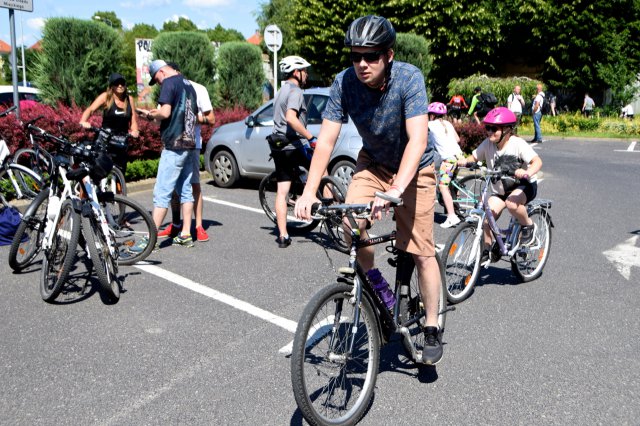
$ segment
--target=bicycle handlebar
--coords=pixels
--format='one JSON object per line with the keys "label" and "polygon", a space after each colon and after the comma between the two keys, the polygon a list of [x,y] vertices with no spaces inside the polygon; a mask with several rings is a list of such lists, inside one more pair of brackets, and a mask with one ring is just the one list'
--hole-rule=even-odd
{"label": "bicycle handlebar", "polygon": [[9,114],[13,111],[17,109],[17,105],[15,105],[11,107],[0,113],[0,117],[3,117]]}
{"label": "bicycle handlebar", "polygon": [[[314,203],[311,208],[311,216],[315,219],[321,219],[331,215],[338,215],[342,216],[346,214],[352,213],[359,219],[365,219],[370,217],[373,207],[373,201],[365,204],[328,204],[323,202],[321,203]],[[402,206],[403,200],[400,198],[390,196],[380,191],[376,191],[374,196],[381,198],[390,202],[392,207]]]}

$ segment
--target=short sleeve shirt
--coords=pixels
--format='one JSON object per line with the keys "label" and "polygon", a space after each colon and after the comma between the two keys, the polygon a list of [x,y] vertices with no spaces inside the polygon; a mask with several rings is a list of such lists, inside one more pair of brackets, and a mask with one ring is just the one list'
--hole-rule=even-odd
{"label": "short sleeve shirt", "polygon": [[291,109],[296,111],[297,116],[306,128],[307,114],[307,110],[302,89],[297,85],[286,82],[277,94],[274,103],[274,133],[286,135],[290,142],[302,138],[288,124],[286,118],[287,111]]}
{"label": "short sleeve shirt", "polygon": [[[375,161],[393,172],[398,171],[404,150],[409,140],[405,123],[406,119],[428,114],[428,102],[423,75],[416,66],[392,60],[389,78],[384,91],[370,88],[358,80],[354,68],[350,67],[337,75],[331,87],[329,100],[323,114],[323,119],[341,123],[347,115],[352,119],[363,141],[363,150]],[[433,145],[429,142],[420,160],[419,170],[433,163]]]}
{"label": "short sleeve shirt", "polygon": [[[493,169],[494,165],[498,158],[504,155],[512,155],[517,157],[521,162],[521,168],[526,169],[526,166],[538,155],[528,143],[522,138],[515,136],[511,136],[509,140],[505,145],[502,150],[498,150],[496,144],[492,142],[487,138],[473,151],[473,156],[479,161],[483,161],[486,165],[488,169]],[[501,182],[492,183],[492,192],[499,194],[504,195],[504,190]],[[535,175],[530,177],[529,182],[536,182],[537,179]]]}
{"label": "short sleeve shirt", "polygon": [[449,121],[436,119],[436,120],[429,121],[428,125],[430,136],[430,141],[433,141],[435,150],[436,150],[442,159],[446,159],[454,157],[462,152],[456,140],[456,132],[453,126]]}
{"label": "short sleeve shirt", "polygon": [[[198,113],[204,113],[212,110],[213,109],[211,101],[206,87],[198,83],[189,80],[193,87],[196,93],[197,97],[197,105]],[[196,119],[195,135],[196,149],[202,149],[201,125],[197,123]]]}
{"label": "short sleeve shirt", "polygon": [[163,80],[160,95],[157,102],[161,105],[166,104],[171,104],[171,116],[161,121],[160,127],[161,139],[164,145],[165,149],[195,149],[195,127],[197,120],[197,96],[193,87],[189,81],[181,75],[175,75]]}

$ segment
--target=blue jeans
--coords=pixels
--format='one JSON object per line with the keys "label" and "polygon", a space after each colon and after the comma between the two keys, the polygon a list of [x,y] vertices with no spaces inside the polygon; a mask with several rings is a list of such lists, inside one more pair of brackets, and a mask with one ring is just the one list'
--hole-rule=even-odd
{"label": "blue jeans", "polygon": [[194,202],[192,191],[191,181],[193,170],[193,159],[192,154],[194,150],[172,150],[164,149],[161,154],[158,170],[156,183],[154,188],[153,201],[155,207],[168,208],[174,191],[180,195],[180,203]]}
{"label": "blue jeans", "polygon": [[542,135],[540,127],[541,117],[542,119],[542,113],[539,111],[535,113],[533,113],[534,131],[534,136],[533,140],[536,141],[542,141]]}

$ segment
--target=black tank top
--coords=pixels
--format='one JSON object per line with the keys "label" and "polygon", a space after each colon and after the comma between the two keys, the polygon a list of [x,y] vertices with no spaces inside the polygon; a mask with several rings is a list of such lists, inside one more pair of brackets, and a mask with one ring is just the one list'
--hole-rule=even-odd
{"label": "black tank top", "polygon": [[115,134],[127,134],[129,129],[132,115],[132,109],[128,98],[126,101],[126,110],[118,108],[114,100],[110,108],[104,110],[102,127],[109,129]]}

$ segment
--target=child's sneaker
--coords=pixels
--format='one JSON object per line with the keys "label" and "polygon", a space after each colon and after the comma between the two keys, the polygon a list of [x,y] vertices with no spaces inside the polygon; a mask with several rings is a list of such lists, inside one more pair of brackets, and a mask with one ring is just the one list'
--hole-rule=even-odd
{"label": "child's sneaker", "polygon": [[179,235],[174,238],[173,239],[173,243],[187,247],[193,247],[194,243],[192,238],[190,234],[186,235]]}
{"label": "child's sneaker", "polygon": [[198,226],[197,228],[196,226],[196,233],[197,241],[204,242],[208,241],[209,239],[209,237],[207,233],[202,226]]}
{"label": "child's sneaker", "polygon": [[520,234],[520,243],[522,246],[526,246],[530,245],[534,242],[535,238],[536,225],[534,222],[534,224],[527,226],[522,226]]}
{"label": "child's sneaker", "polygon": [[149,239],[148,236],[143,236],[145,237],[140,238],[136,244],[128,248],[129,251],[136,254],[141,253],[145,250],[149,243]]}

